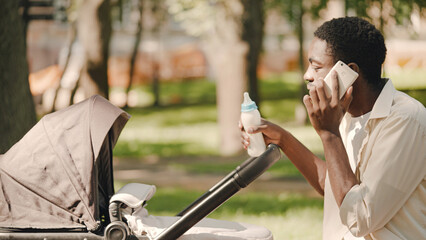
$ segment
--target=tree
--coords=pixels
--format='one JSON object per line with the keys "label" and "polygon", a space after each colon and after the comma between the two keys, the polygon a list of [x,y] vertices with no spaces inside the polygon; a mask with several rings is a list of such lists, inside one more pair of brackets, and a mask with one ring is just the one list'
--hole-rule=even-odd
{"label": "tree", "polygon": [[302,77],[305,70],[304,49],[304,43],[305,39],[304,32],[304,18],[306,18],[306,15],[310,13],[313,18],[318,18],[321,10],[327,7],[328,0],[321,0],[315,4],[308,5],[305,0],[269,0],[267,6],[268,9],[274,9],[279,11],[287,20],[292,28],[293,28],[296,35],[299,43],[298,60],[299,64],[300,80],[300,93],[299,97],[300,101],[296,108],[296,113],[300,112],[304,114],[296,114],[296,118],[297,122],[303,124],[308,122],[307,117],[303,103],[303,96],[307,94],[307,90],[304,79]]}
{"label": "tree", "polygon": [[168,0],[169,12],[174,15],[175,19],[180,22],[182,27],[186,29],[188,33],[198,36],[202,39],[207,59],[213,71],[217,86],[216,90],[218,111],[218,119],[220,135],[220,150],[223,155],[231,155],[236,153],[241,150],[240,133],[237,125],[240,118],[240,105],[242,101],[243,92],[246,87],[246,57],[248,50],[248,44],[241,40],[242,28],[242,24],[241,19],[244,9],[240,1],[236,0],[218,0],[212,1],[194,0],[190,1],[184,0]]}
{"label": "tree", "polygon": [[79,9],[79,14],[77,22],[77,31],[79,40],[84,48],[85,56],[85,61],[80,81],[80,85],[84,91],[86,98],[94,94],[99,94],[107,98],[109,94],[109,89],[107,72],[107,68],[109,53],[109,45],[111,33],[110,0],[87,0],[83,1]]}
{"label": "tree", "polygon": [[[403,24],[409,22],[411,22],[410,18],[412,13],[416,10],[421,14],[426,7],[426,0],[390,0],[386,1],[380,0],[359,0],[353,1],[345,0],[345,11],[347,14],[350,10],[354,11],[357,16],[364,17],[368,18],[374,21],[379,30],[385,35],[385,27],[389,22],[390,20],[394,20],[396,24]],[[372,7],[377,7],[379,10],[378,14],[373,13],[371,10]]]}
{"label": "tree", "polygon": [[[72,52],[73,45],[75,44],[77,39],[77,35],[76,22],[71,20],[70,22],[69,20],[70,28],[68,36],[68,42],[66,48],[66,53],[65,60],[63,64],[59,64],[62,71],[62,72],[59,78],[59,83],[56,87],[55,93],[52,104],[51,111],[49,112],[53,112],[57,110],[56,108],[56,104],[58,96],[62,88],[63,83],[66,79],[64,77],[70,63]],[[69,99],[69,105],[72,105],[75,92],[77,90],[78,84],[78,77],[74,87],[71,91],[71,95]]]}
{"label": "tree", "polygon": [[167,11],[165,5],[164,0],[150,0],[150,9],[151,19],[153,22],[150,30],[152,34],[153,39],[157,39],[154,41],[158,42],[158,47],[154,48],[154,50],[151,54],[151,69],[152,89],[154,100],[153,106],[160,106],[160,70],[161,66],[160,61],[156,56],[155,58],[155,52],[159,52],[161,48],[161,28],[167,19],[166,16]]}
{"label": "tree", "polygon": [[28,78],[29,72],[26,57],[26,45],[25,45],[23,21],[18,12],[18,7],[19,1],[4,1],[0,10],[0,44],[0,131],[0,153],[4,153],[28,131],[36,123],[36,114],[33,100],[30,92]]}
{"label": "tree", "polygon": [[125,108],[126,106],[126,109],[129,105],[129,93],[133,85],[135,67],[136,59],[139,48],[140,42],[142,37],[143,23],[143,17],[144,1],[140,0],[141,1],[137,1],[137,8],[139,17],[137,25],[137,28],[135,36],[135,41],[133,47],[130,62],[129,81],[126,90],[126,98],[127,96]]}
{"label": "tree", "polygon": [[259,61],[259,57],[262,49],[263,38],[264,34],[264,0],[241,0],[244,10],[242,17],[242,38],[249,46],[247,55],[246,56],[246,60],[247,64],[246,71],[249,92],[251,99],[259,105],[261,98],[259,93],[258,84],[258,80],[257,69]]}

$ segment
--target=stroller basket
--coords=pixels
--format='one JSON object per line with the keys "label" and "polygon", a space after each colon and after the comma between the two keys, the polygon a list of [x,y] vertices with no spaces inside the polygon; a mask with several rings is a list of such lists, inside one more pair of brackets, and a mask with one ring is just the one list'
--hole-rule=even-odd
{"label": "stroller basket", "polygon": [[181,236],[241,189],[247,186],[282,157],[278,146],[271,144],[263,154],[256,158],[249,158],[177,215],[177,221],[167,227],[155,237],[135,236],[127,224],[122,218],[122,211],[125,206],[122,202],[109,200],[114,196],[112,169],[112,150],[122,129],[129,118],[128,114],[117,108],[100,96],[94,96],[85,101],[46,116],[4,155],[0,155],[0,239],[101,239],[122,240],[129,239],[174,240]]}

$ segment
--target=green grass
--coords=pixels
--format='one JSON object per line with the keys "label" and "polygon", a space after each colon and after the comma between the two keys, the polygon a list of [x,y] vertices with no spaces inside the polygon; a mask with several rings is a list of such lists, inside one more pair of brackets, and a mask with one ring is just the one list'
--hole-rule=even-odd
{"label": "green grass", "polygon": [[290,73],[286,73],[279,75],[273,75],[268,78],[260,80],[259,85],[260,96],[262,100],[271,100],[294,99],[299,99],[299,92],[302,80],[300,74],[293,72]]}
{"label": "green grass", "polygon": [[262,101],[260,105],[260,109],[262,116],[263,117],[272,121],[282,123],[290,122],[294,121],[295,116],[294,109],[297,104],[301,102],[295,99],[283,99],[281,100],[266,100]]}
{"label": "green grass", "polygon": [[[219,174],[223,175],[227,174],[235,169],[240,163],[235,161],[225,162],[205,162],[199,161],[201,162],[191,162],[191,164],[176,162],[171,162],[169,166],[186,171],[190,173],[203,174]],[[288,160],[281,159],[281,160],[275,163],[268,171],[273,177],[280,178],[302,178],[302,176],[295,166]]]}
{"label": "green grass", "polygon": [[220,216],[219,219],[249,223],[266,227],[273,233],[274,239],[281,240],[281,239],[290,240],[317,240],[322,238],[322,224],[323,210],[318,208],[307,207],[305,208],[291,209],[283,214],[278,214],[272,215],[266,214],[252,215],[238,214],[227,216]]}
{"label": "green grass", "polygon": [[[263,214],[274,215],[278,213],[283,214],[292,209],[300,209],[309,207],[321,209],[323,205],[323,200],[320,198],[311,198],[300,195],[283,193],[275,195],[271,194],[264,194],[245,192],[243,193],[238,193],[213,212],[210,216],[214,218],[217,218],[223,215],[233,215],[238,213],[246,215]],[[178,189],[169,189],[158,189],[153,198],[149,202],[149,206],[146,208],[154,215],[175,215],[200,196],[201,196],[203,192]]]}
{"label": "green grass", "polygon": [[[283,214],[291,210],[297,209],[301,209],[309,207],[313,208],[322,209],[323,205],[323,198],[307,197],[299,194],[279,193],[274,194],[257,192],[238,192],[210,215],[212,217],[217,218],[223,215],[227,216],[237,214],[253,215],[254,214],[266,214],[270,215]],[[158,188],[153,198],[148,203],[147,209],[154,215],[175,215],[203,194],[204,192],[199,191],[187,190],[176,188]],[[127,183],[115,181],[115,188],[119,189]]]}
{"label": "green grass", "polygon": [[157,156],[162,157],[185,156],[214,155],[219,155],[215,148],[205,146],[201,143],[195,142],[189,142],[169,141],[157,142],[134,140],[129,141],[120,141],[117,145],[114,150],[114,155],[120,157],[132,157]]}
{"label": "green grass", "polygon": [[404,92],[418,100],[424,105],[426,106],[426,71],[423,69],[411,69],[409,70],[403,70],[393,71],[385,74],[393,81],[394,87]]}
{"label": "green grass", "polygon": [[[248,223],[266,227],[272,231],[275,239],[321,239],[322,212],[323,200],[320,198],[315,198],[294,194],[281,193],[273,194],[239,192],[231,198],[207,217],[218,219]],[[158,189],[152,199],[148,201],[147,208],[150,214],[158,216],[174,216],[182,210],[193,201],[203,194],[203,192],[178,189],[162,188],[164,189]],[[125,183],[116,183],[116,188],[121,186]]]}
{"label": "green grass", "polygon": [[203,105],[175,105],[164,107],[156,107],[138,108],[128,109],[127,111],[132,117],[132,121],[128,123],[133,127],[142,127],[148,125],[162,126],[162,127],[183,125],[209,122],[216,123],[217,118],[216,107],[214,104],[205,104]]}
{"label": "green grass", "polygon": [[425,90],[426,88],[426,70],[418,68],[418,69],[395,70],[393,71],[386,72],[386,77],[389,77],[392,81],[395,87],[396,88],[402,90],[421,90],[421,89]]}

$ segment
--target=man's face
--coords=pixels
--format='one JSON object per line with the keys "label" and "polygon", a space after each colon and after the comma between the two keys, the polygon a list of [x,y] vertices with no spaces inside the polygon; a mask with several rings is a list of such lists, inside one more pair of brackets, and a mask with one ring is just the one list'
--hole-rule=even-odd
{"label": "man's face", "polygon": [[334,63],[333,57],[331,55],[328,50],[326,41],[315,37],[312,41],[308,53],[309,66],[304,75],[304,79],[309,82],[307,85],[308,90],[311,88],[313,83],[320,78],[324,79],[327,74],[331,69],[333,67]]}

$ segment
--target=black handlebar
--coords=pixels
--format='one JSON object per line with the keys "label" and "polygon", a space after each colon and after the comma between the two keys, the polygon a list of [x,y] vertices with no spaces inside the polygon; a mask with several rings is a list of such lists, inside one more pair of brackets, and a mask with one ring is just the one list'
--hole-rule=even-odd
{"label": "black handlebar", "polygon": [[256,158],[249,158],[224,178],[217,184],[177,215],[182,217],[181,218],[158,235],[154,240],[171,240],[176,239],[182,235],[188,230],[226,201],[242,188],[245,188],[262,174],[281,158],[281,153],[279,147],[274,144],[270,144],[267,148],[265,152]]}

